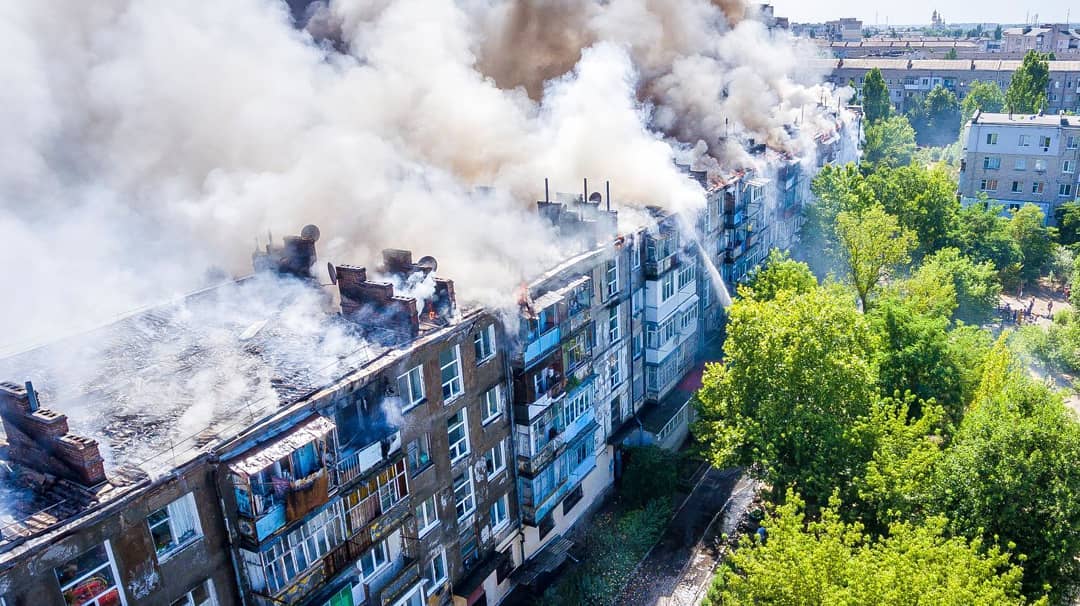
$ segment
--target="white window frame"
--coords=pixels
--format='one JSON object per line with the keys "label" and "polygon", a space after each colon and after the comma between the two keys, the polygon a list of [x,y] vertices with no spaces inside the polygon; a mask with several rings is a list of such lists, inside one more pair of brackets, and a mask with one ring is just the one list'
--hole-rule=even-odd
{"label": "white window frame", "polygon": [[1032,194],[1035,195],[1042,195],[1045,191],[1045,182],[1041,181],[1033,181]]}
{"label": "white window frame", "polygon": [[1000,169],[1001,160],[1000,156],[984,156],[984,160],[983,167],[984,170],[996,170]]}
{"label": "white window frame", "polygon": [[422,365],[417,365],[398,377],[397,380],[399,395],[405,403],[406,408],[410,408],[418,404],[423,401],[425,397]]}
{"label": "white window frame", "polygon": [[609,370],[609,387],[612,389],[616,388],[622,381],[622,364],[624,356],[624,350],[620,349],[617,353],[614,361]]}
{"label": "white window frame", "polygon": [[638,246],[636,242],[632,242],[629,248],[630,253],[631,257],[631,268],[635,270],[641,267],[641,251]]}
{"label": "white window frame", "polygon": [[[471,467],[453,480],[453,488],[455,503],[455,512],[459,523],[475,512],[476,507],[475,493]],[[467,488],[467,493],[463,496],[459,497],[458,492],[458,488]],[[462,483],[458,484],[459,477],[463,479]]]}
{"label": "white window frame", "polygon": [[[101,571],[107,568],[112,572],[113,584],[94,596],[93,599],[83,602],[83,606],[97,606],[99,598],[115,589],[119,597],[122,606],[126,606],[126,596],[117,568],[114,555],[109,540],[103,541],[107,558],[106,562],[72,580],[66,586],[61,584],[61,595],[66,590],[77,586]],[[60,577],[58,567],[53,569],[59,583]],[[84,552],[71,559],[76,559],[86,553]]]}
{"label": "white window frame", "polygon": [[674,276],[673,272],[669,272],[662,277],[661,282],[661,302],[665,302],[671,298],[676,292]]}
{"label": "white window frame", "polygon": [[435,528],[439,526],[440,522],[437,509],[434,494],[423,501],[416,508],[416,516],[417,520],[418,536],[422,537]]}
{"label": "white window frame", "polygon": [[[433,460],[431,454],[430,435],[426,432],[421,434],[406,446],[408,460],[412,464],[414,458],[412,449],[414,442],[416,445],[415,449],[416,454],[415,459],[415,465],[413,465],[411,471],[415,473],[428,468],[432,464]],[[421,462],[420,452],[426,453],[426,462]]]}
{"label": "white window frame", "polygon": [[[208,578],[194,587],[179,598],[172,601],[169,606],[217,606],[216,592],[212,580]],[[209,600],[199,603],[196,602],[193,594],[200,586],[206,591]]]}
{"label": "white window frame", "polygon": [[[491,526],[491,532],[496,533],[507,527],[509,523],[509,503],[508,496],[505,494],[494,502],[489,509],[489,523]],[[497,514],[499,511],[501,505],[501,518]]]}
{"label": "white window frame", "polygon": [[[448,403],[456,399],[464,393],[460,359],[460,345],[455,345],[451,348],[440,353],[440,378],[444,403]],[[442,355],[447,351],[453,351],[453,359],[445,364],[442,361]],[[449,379],[444,379],[444,374],[449,368],[453,368],[455,374]]]}
{"label": "white window frame", "polygon": [[[446,583],[448,577],[447,560],[446,562],[445,548],[439,548],[434,557],[426,564],[424,577],[430,582],[430,587],[426,590],[429,596],[433,594],[437,591]],[[441,562],[441,576],[436,577],[435,563],[437,560]]]}
{"label": "white window frame", "polygon": [[[295,529],[282,536],[269,548],[261,552],[262,566],[269,593],[274,594],[286,587],[314,566],[318,565],[320,560],[340,544],[344,536],[344,528],[341,510],[343,501],[339,501],[320,512],[312,518]],[[301,554],[305,566],[301,567],[297,564],[297,554]],[[273,567],[280,567],[282,573],[279,578],[273,571]],[[293,563],[290,567],[286,562],[286,558],[290,558]],[[291,566],[295,573],[290,575],[288,571]]]}
{"label": "white window frame", "polygon": [[1024,181],[1014,180],[1011,187],[1011,193],[1023,193],[1024,189]]}
{"label": "white window frame", "polygon": [[605,270],[605,279],[607,298],[610,298],[617,295],[619,290],[618,261],[618,256],[606,262]]}
{"label": "white window frame", "polygon": [[495,327],[494,323],[477,332],[474,338],[474,347],[476,355],[476,363],[479,365],[494,358],[496,354]]}
{"label": "white window frame", "polygon": [[564,406],[564,423],[568,426],[584,415],[591,406],[591,389],[584,389],[570,398],[566,399]]}
{"label": "white window frame", "polygon": [[986,133],[986,145],[996,145],[998,141],[998,133]]}
{"label": "white window frame", "polygon": [[[450,456],[451,464],[454,464],[468,455],[471,451],[469,438],[468,417],[467,410],[463,407],[447,419],[447,432],[449,444],[448,452]],[[454,441],[451,434],[460,428],[462,434],[460,439]],[[460,416],[460,420],[454,423],[454,418]]]}
{"label": "white window frame", "polygon": [[1068,197],[1072,195],[1072,185],[1067,183],[1059,184],[1059,192],[1058,197]]}
{"label": "white window frame", "polygon": [[1074,136],[1068,136],[1067,141],[1067,149],[1077,149],[1080,145],[1080,137]]}
{"label": "white window frame", "polygon": [[485,462],[491,464],[491,468],[487,472],[488,479],[493,478],[507,469],[505,445],[501,439],[497,444],[486,452],[484,456]]}
{"label": "white window frame", "polygon": [[1021,171],[1026,171],[1026,158],[1017,158],[1014,162],[1014,170]]}
{"label": "white window frame", "polygon": [[990,178],[992,179],[982,179],[980,185],[980,190],[987,192],[997,192],[998,180]]}
{"label": "white window frame", "polygon": [[[153,538],[153,530],[166,525],[172,538],[173,543],[156,554],[159,562],[163,562],[185,548],[201,539],[203,535],[197,508],[193,494],[189,492],[165,506],[155,510],[148,515],[146,519],[147,525],[151,535],[151,541],[155,542]],[[155,522],[150,522],[150,517],[161,511],[165,511],[165,518]],[[187,533],[194,533],[181,540],[181,536]]]}
{"label": "white window frame", "polygon": [[[357,559],[356,564],[357,569],[363,582],[369,582],[378,576],[391,565],[391,560],[389,556],[389,551],[386,545],[386,538],[374,544]],[[369,556],[372,557],[371,562],[373,566],[371,572],[365,573],[363,569],[364,559]],[[378,554],[381,553],[382,559],[382,563],[378,562]]]}
{"label": "white window frame", "polygon": [[621,338],[621,305],[616,305],[609,309],[608,328],[608,335],[609,343],[614,344]]}
{"label": "white window frame", "polygon": [[678,270],[678,289],[681,289],[695,280],[696,276],[696,268],[694,263],[688,262]]}
{"label": "white window frame", "polygon": [[1030,136],[1025,134],[1020,134],[1018,140],[1018,147],[1026,147],[1030,146],[1030,140],[1031,142]]}
{"label": "white window frame", "polygon": [[1062,166],[1062,173],[1073,173],[1075,168],[1073,161],[1069,160],[1064,160]]}
{"label": "white window frame", "polygon": [[497,384],[482,394],[482,404],[483,414],[482,425],[486,425],[497,419],[503,413],[503,408],[501,384]]}

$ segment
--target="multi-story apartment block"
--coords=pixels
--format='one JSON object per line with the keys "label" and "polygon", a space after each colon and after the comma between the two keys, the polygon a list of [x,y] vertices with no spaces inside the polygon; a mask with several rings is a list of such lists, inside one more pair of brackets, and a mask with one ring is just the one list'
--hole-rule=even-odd
{"label": "multi-story apartment block", "polygon": [[[834,62],[827,62],[825,66],[831,70],[830,81],[840,87],[853,81],[860,94],[865,75],[874,68],[880,69],[889,91],[890,100],[897,111],[905,111],[913,101],[939,85],[953,92],[962,100],[973,81],[994,82],[1006,91],[1015,71],[1021,64],[1021,60],[944,60],[878,59],[841,59]],[[1046,113],[1073,112],[1080,110],[1080,60],[1056,60],[1049,62],[1050,77],[1047,90],[1047,104]]]}
{"label": "multi-story apartment block", "polygon": [[1004,52],[1015,53],[1025,53],[1031,50],[1046,53],[1052,53],[1058,58],[1080,55],[1080,31],[1067,24],[1044,24],[1039,26],[1029,26],[1005,28],[1002,33],[1002,48]]}
{"label": "multi-story apartment block", "polygon": [[1080,157],[1080,119],[1074,116],[977,113],[967,124],[963,136],[964,150],[959,181],[959,190],[963,203],[970,203],[985,197],[1007,209],[1018,209],[1022,204],[1036,204],[1051,222],[1057,205],[1076,199]]}
{"label": "multi-story apartment block", "polygon": [[825,32],[830,40],[841,41],[857,41],[863,39],[863,24],[861,20],[854,18],[841,18],[841,19],[825,22],[824,26]]}

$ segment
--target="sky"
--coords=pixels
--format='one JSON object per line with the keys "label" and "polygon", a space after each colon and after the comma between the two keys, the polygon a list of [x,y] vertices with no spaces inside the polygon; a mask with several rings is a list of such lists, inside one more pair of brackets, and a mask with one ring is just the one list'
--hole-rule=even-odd
{"label": "sky", "polygon": [[[937,9],[947,22],[985,22],[1024,23],[1028,13],[1038,13],[1040,22],[1064,22],[1071,3],[1066,0],[981,0],[977,2],[969,0],[906,0],[900,3],[893,0],[772,0],[776,15],[787,17],[796,22],[820,22],[841,17],[858,17],[868,24],[888,22],[892,24],[929,24],[932,12]],[[1069,19],[1073,22],[1080,21],[1080,5],[1074,5]]]}

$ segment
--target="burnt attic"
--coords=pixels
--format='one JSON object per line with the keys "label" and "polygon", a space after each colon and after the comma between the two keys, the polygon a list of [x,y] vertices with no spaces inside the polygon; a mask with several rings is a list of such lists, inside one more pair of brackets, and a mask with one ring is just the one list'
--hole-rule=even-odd
{"label": "burnt attic", "polygon": [[[369,281],[366,268],[346,265],[329,266],[333,284],[322,284],[314,277],[318,229],[310,226],[278,245],[271,243],[253,255],[254,274],[127,317],[109,325],[0,360],[0,411],[6,442],[0,444],[0,528],[0,552],[10,542],[34,536],[50,526],[184,465],[274,414],[352,376],[417,337],[453,323],[458,316],[452,281],[435,277],[436,261],[429,256],[413,262],[410,251],[388,250]],[[389,431],[385,417],[376,414],[338,419],[340,424],[384,434]],[[370,389],[349,397],[370,399]]]}

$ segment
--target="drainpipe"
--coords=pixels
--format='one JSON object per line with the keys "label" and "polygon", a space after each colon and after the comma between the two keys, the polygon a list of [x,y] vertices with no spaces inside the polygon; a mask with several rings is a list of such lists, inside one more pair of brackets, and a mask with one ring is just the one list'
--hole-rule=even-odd
{"label": "drainpipe", "polygon": [[[519,490],[517,464],[516,465],[517,431],[514,421],[513,388],[513,377],[511,365],[510,344],[507,328],[504,324],[503,355],[504,380],[507,387],[507,418],[511,432],[511,443],[510,452],[513,463],[511,475],[513,484],[512,488],[515,497],[517,526],[522,566],[525,562],[524,533],[524,528]],[[509,590],[513,591],[514,585]]]}
{"label": "drainpipe", "polygon": [[248,602],[237,560],[236,547],[234,543],[223,492],[221,488],[220,477],[220,463],[217,455],[212,455],[208,462],[211,470],[212,484],[219,504],[223,522],[226,530],[225,534],[229,547],[230,561],[236,584],[236,590],[239,595],[241,604],[247,606]]}

